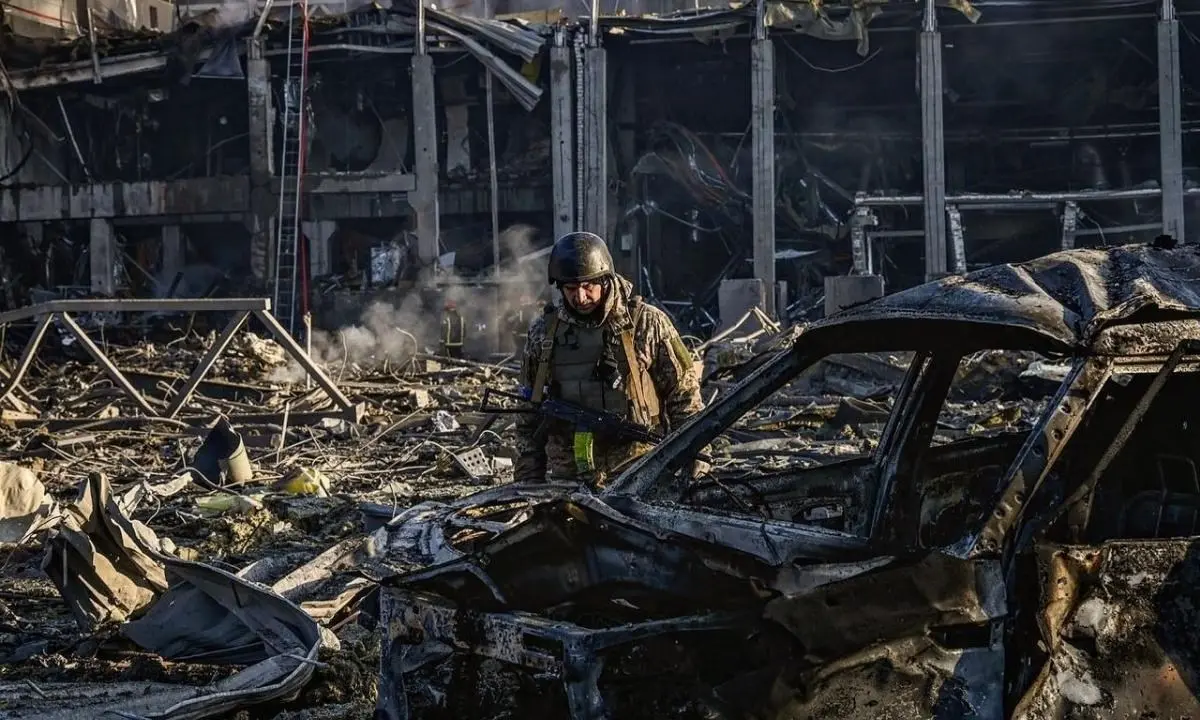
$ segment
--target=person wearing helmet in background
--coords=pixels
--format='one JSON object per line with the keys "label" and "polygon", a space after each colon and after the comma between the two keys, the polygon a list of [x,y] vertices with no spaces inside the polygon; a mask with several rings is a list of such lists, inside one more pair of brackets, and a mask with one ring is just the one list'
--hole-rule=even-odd
{"label": "person wearing helmet in background", "polygon": [[459,312],[455,301],[449,298],[444,304],[441,326],[441,340],[443,355],[448,357],[461,359],[463,355],[463,347],[465,335],[465,320]]}
{"label": "person wearing helmet in background", "polygon": [[524,350],[527,341],[529,325],[538,312],[540,306],[530,294],[522,294],[517,306],[507,315],[507,326],[512,339],[512,353],[519,358]]}
{"label": "person wearing helmet in background", "polygon": [[[666,313],[634,295],[631,282],[616,274],[605,240],[590,232],[572,232],[557,240],[549,256],[548,279],[562,295],[561,307],[550,305],[531,323],[523,356],[521,379],[533,403],[551,397],[613,414],[665,435],[704,407],[692,357]],[[581,480],[600,487],[628,463],[651,448],[647,444],[602,438],[566,425],[564,421],[531,413],[518,416],[518,459],[515,469],[516,481]],[[708,466],[697,462],[693,474],[703,473]]]}

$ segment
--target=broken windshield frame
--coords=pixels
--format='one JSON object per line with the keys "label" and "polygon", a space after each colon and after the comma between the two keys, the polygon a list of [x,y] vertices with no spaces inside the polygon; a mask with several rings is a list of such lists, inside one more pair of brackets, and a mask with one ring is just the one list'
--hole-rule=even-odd
{"label": "broken windshield frame", "polygon": [[[695,454],[755,407],[821,361],[832,356],[869,351],[813,344],[809,349],[796,346],[754,371],[732,389],[670,436],[657,448],[641,458],[607,488],[601,497],[631,496],[643,498],[673,493],[670,497],[656,497],[661,501],[677,501],[681,486],[667,482],[677,469],[686,465]],[[921,447],[923,438],[927,446],[939,410],[944,400],[961,354],[957,352],[943,353],[915,352],[889,415],[879,443],[867,457],[870,492],[863,499],[865,512],[851,534],[870,539],[879,530],[893,483],[886,479],[905,468],[913,454],[909,449]]]}

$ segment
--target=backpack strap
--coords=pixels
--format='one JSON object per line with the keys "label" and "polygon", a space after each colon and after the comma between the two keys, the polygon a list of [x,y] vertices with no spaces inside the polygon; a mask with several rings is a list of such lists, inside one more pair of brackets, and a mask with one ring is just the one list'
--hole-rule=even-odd
{"label": "backpack strap", "polygon": [[545,387],[548,379],[557,331],[560,319],[557,311],[548,306],[544,315],[549,317],[546,323],[546,335],[541,341],[536,353],[537,361],[537,366],[535,371],[534,384],[531,390],[530,400],[536,404],[542,402],[544,397]]}
{"label": "backpack strap", "polygon": [[645,387],[644,376],[639,366],[633,343],[633,331],[642,313],[644,306],[640,299],[634,299],[631,315],[632,328],[624,331],[619,336],[629,373],[628,378],[629,395],[633,405],[634,421],[646,427],[650,427],[657,421],[656,402],[651,402],[649,393],[655,393],[654,389]]}

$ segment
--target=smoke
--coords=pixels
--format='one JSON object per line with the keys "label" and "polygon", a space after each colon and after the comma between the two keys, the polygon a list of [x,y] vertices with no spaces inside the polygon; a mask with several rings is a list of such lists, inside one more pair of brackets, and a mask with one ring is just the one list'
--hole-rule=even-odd
{"label": "smoke", "polygon": [[[509,351],[511,340],[505,321],[509,314],[530,300],[548,299],[545,254],[522,263],[518,260],[536,252],[536,229],[519,223],[506,229],[499,235],[504,282],[498,285],[459,275],[453,268],[443,268],[434,287],[411,290],[392,300],[376,300],[367,305],[357,321],[332,331],[314,328],[311,338],[311,357],[335,378],[354,371],[402,367],[412,360],[416,353],[439,350],[442,311],[446,301],[454,301],[465,321],[469,338],[491,333],[503,351]],[[270,380],[281,383],[292,383],[304,380],[305,371],[293,361],[274,371]]]}

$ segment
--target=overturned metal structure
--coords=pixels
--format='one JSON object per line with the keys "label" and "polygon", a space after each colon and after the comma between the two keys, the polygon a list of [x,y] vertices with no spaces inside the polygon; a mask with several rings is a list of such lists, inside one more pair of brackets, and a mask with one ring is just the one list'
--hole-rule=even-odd
{"label": "overturned metal structure", "polygon": [[[409,559],[424,567],[383,583],[380,709],[384,717],[494,717],[509,712],[547,717],[936,717],[1015,718],[1181,716],[1198,713],[1194,594],[1198,580],[1194,540],[1200,515],[1194,416],[1200,371],[1200,252],[1139,246],[1065,252],[928,283],[814,324],[597,495],[563,489],[511,488],[462,501],[442,514],[396,518],[425,549]],[[737,419],[826,356],[871,350],[915,353],[878,447],[864,456],[807,469],[685,484],[675,474]],[[931,443],[940,410],[963,359],[984,349],[1038,352],[1063,364],[1063,380],[1028,433],[1003,433],[937,445]]]}
{"label": "overturned metal structure", "polygon": [[[297,414],[292,420],[301,423],[319,420],[326,417],[358,422],[363,408],[351,401],[270,313],[271,303],[265,299],[218,299],[164,300],[121,299],[117,300],[60,300],[0,313],[0,329],[36,318],[36,323],[12,372],[0,370],[0,403],[8,403],[14,412],[4,415],[9,422],[50,423],[54,427],[93,423],[95,418],[76,419],[47,417],[31,396],[23,391],[21,383],[36,357],[49,330],[60,323],[70,339],[78,342],[120,391],[133,401],[145,419],[184,420],[207,423],[212,417],[185,412],[189,402],[218,359],[245,326],[251,316],[258,320],[285,351],[321,389],[335,405],[335,410],[324,413]],[[152,405],[105,352],[76,320],[71,313],[106,315],[120,314],[231,313],[230,318],[186,380],[161,410]],[[253,417],[234,417],[248,422]]]}

